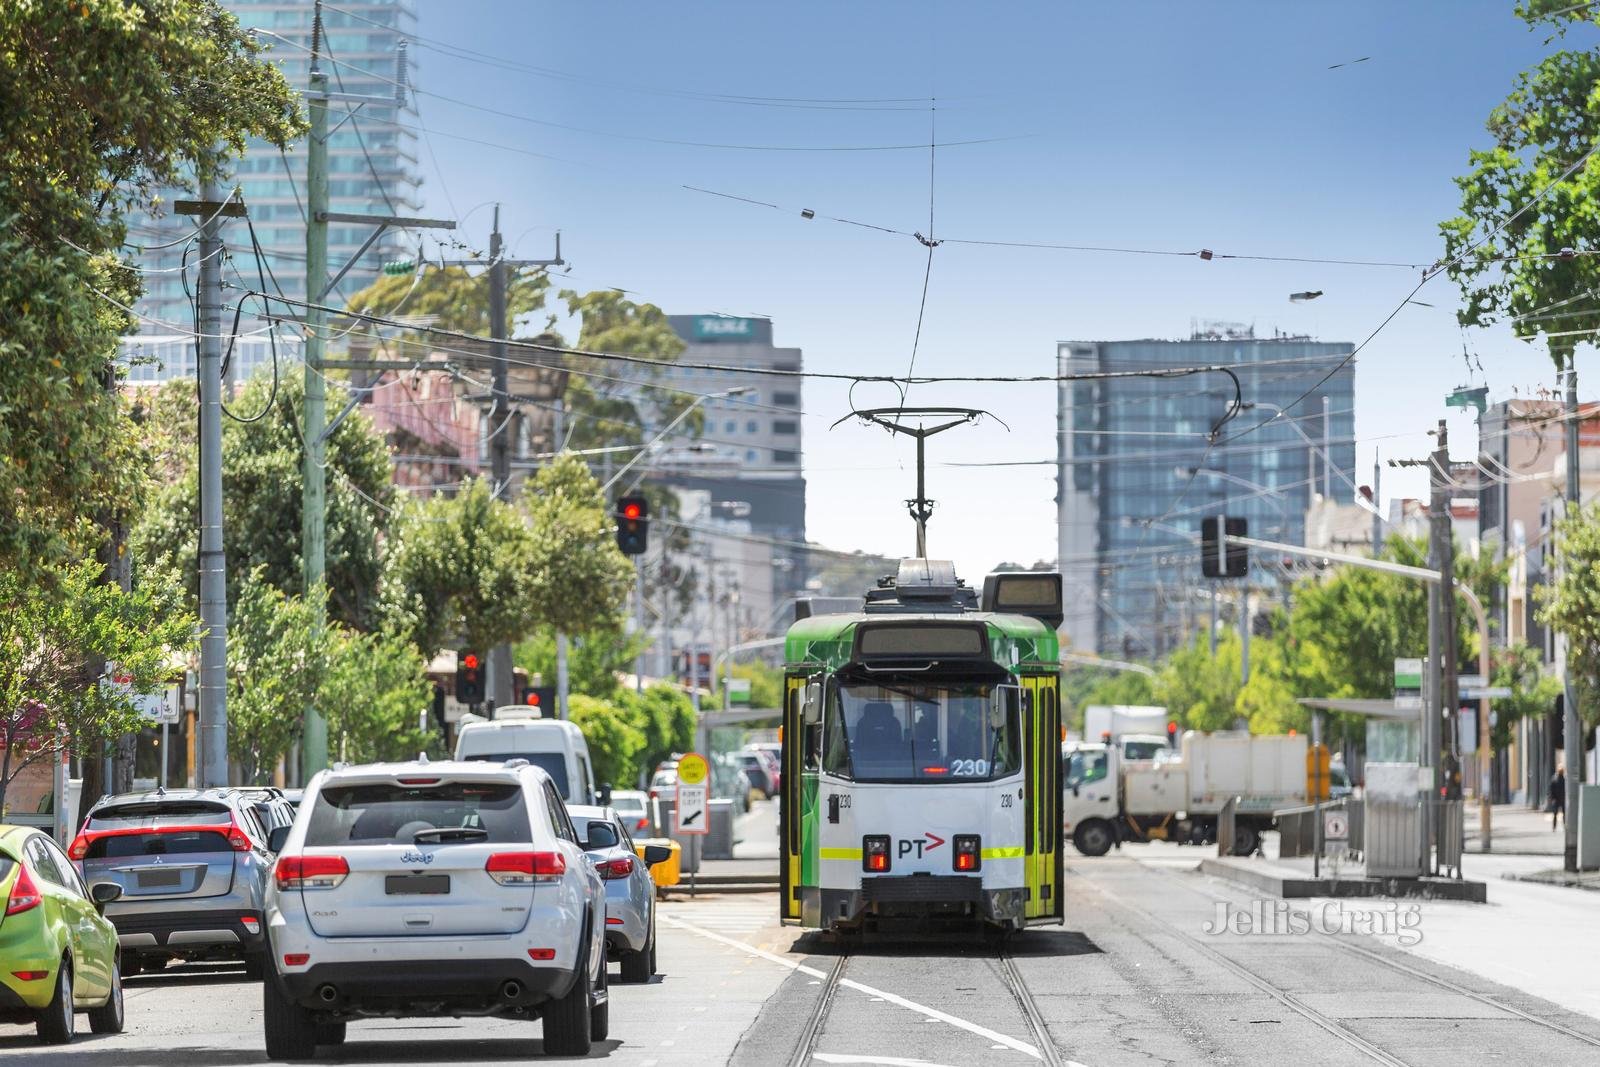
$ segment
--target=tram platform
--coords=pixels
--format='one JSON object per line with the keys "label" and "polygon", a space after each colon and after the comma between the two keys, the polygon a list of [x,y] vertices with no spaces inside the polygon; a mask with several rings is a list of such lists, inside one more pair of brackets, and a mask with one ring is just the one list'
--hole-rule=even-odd
{"label": "tram platform", "polygon": [[1252,857],[1208,857],[1200,862],[1201,873],[1239,884],[1269,895],[1285,899],[1322,898],[1419,898],[1483,903],[1487,901],[1487,883],[1464,878],[1434,877],[1411,878],[1369,877],[1360,862],[1343,862],[1335,878],[1326,860],[1316,872],[1311,857],[1275,858]]}

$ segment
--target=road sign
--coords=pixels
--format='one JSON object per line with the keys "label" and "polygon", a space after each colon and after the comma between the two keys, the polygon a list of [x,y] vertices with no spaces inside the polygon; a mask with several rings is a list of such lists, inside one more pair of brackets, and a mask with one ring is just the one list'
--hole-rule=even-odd
{"label": "road sign", "polygon": [[1483,688],[1487,684],[1483,675],[1475,674],[1462,674],[1457,677],[1458,689],[1463,690]]}
{"label": "road sign", "polygon": [[1325,810],[1323,814],[1324,840],[1330,842],[1343,842],[1348,840],[1349,834],[1349,817],[1346,811],[1340,810]]}
{"label": "road sign", "polygon": [[1421,689],[1423,666],[1423,660],[1416,658],[1396,658],[1394,662],[1394,685],[1397,690],[1416,689]]}
{"label": "road sign", "polygon": [[117,664],[107,662],[105,675],[101,679],[101,687],[108,695],[127,699],[131,707],[143,718],[152,723],[168,722],[173,723],[178,721],[176,710],[168,705],[173,701],[166,691],[144,694],[134,693],[133,688],[133,675]]}
{"label": "road sign", "polygon": [[676,829],[680,835],[702,835],[708,833],[709,811],[709,766],[705,757],[695,753],[688,753],[679,759],[675,817]]}
{"label": "road sign", "polygon": [[1462,688],[1460,692],[1461,700],[1477,700],[1487,698],[1492,699],[1509,698],[1512,694],[1512,689],[1508,687],[1480,687]]}

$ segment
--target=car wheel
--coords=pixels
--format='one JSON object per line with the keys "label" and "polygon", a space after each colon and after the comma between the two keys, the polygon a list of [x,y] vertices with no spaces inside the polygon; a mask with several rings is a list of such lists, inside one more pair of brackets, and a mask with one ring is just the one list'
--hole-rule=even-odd
{"label": "car wheel", "polygon": [[590,1031],[592,1040],[605,1040],[609,1033],[609,1007],[608,972],[602,961],[598,982],[596,988],[596,995],[605,994],[605,999],[591,1005],[590,1012]]}
{"label": "car wheel", "polygon": [[108,1034],[122,1033],[124,1026],[124,1000],[120,964],[114,960],[112,965],[111,984],[111,991],[104,1005],[90,1010],[88,1014],[91,1029],[93,1033]]}
{"label": "car wheel", "polygon": [[315,1040],[317,1045],[336,1046],[342,1046],[346,1039],[346,1023],[341,1021],[319,1023],[315,1025]]}
{"label": "car wheel", "polygon": [[657,972],[657,937],[653,918],[648,951],[649,968],[650,976],[653,977]]}
{"label": "car wheel", "polygon": [[[580,952],[576,978],[566,995],[549,1003],[543,1011],[543,1047],[546,1054],[565,1056],[587,1056],[591,1050],[593,994],[587,978],[586,952]],[[588,937],[586,932],[582,942],[587,945]]]}
{"label": "car wheel", "polygon": [[1073,835],[1074,844],[1078,851],[1087,856],[1096,857],[1105,855],[1110,849],[1114,839],[1110,827],[1101,820],[1095,819],[1080,824]]}
{"label": "car wheel", "polygon": [[73,1039],[75,1031],[74,986],[70,962],[64,957],[58,969],[56,984],[52,1000],[38,1015],[36,1026],[39,1041],[46,1044],[65,1044]]}
{"label": "car wheel", "polygon": [[289,1000],[279,981],[273,975],[263,982],[263,1018],[267,1056],[271,1059],[305,1059],[314,1057],[317,1043],[317,1027],[310,1012]]}
{"label": "car wheel", "polygon": [[649,982],[654,972],[654,929],[652,925],[646,945],[636,951],[624,951],[621,957],[621,977],[624,982],[634,984]]}

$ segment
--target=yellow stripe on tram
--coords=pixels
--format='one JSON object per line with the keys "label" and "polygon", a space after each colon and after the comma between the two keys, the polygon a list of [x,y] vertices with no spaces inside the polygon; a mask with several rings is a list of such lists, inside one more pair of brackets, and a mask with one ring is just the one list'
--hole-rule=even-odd
{"label": "yellow stripe on tram", "polygon": [[1022,845],[1013,846],[986,848],[982,849],[982,859],[1000,859],[1023,858],[1025,853]]}
{"label": "yellow stripe on tram", "polygon": [[819,858],[825,860],[853,860],[858,861],[862,859],[863,853],[862,848],[819,848]]}

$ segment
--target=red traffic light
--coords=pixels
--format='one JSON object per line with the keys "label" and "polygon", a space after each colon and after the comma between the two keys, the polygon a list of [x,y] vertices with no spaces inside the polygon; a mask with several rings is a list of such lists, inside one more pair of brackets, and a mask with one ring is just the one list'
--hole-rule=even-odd
{"label": "red traffic light", "polygon": [[476,654],[468,653],[462,659],[462,666],[470,670],[479,668],[479,659]]}
{"label": "red traffic light", "polygon": [[541,695],[536,691],[530,691],[527,696],[526,703],[531,706],[538,707],[542,701]]}
{"label": "red traffic light", "polygon": [[629,501],[622,508],[622,516],[627,519],[635,520],[641,517],[643,508],[636,502]]}

